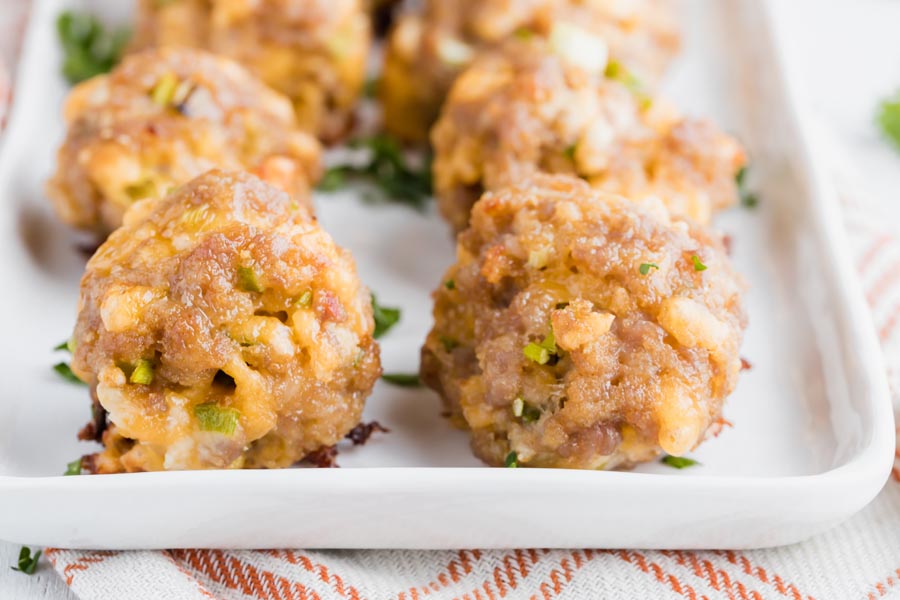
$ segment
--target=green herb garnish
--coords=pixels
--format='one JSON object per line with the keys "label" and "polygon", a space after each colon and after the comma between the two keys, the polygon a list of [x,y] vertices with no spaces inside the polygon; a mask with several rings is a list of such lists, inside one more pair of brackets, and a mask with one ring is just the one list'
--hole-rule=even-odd
{"label": "green herb garnish", "polygon": [[620,82],[637,98],[641,109],[646,111],[652,104],[652,99],[647,93],[642,82],[628,69],[618,61],[614,60],[610,60],[607,64],[605,71],[605,76],[610,79]]}
{"label": "green herb garnish", "polygon": [[700,272],[707,270],[708,267],[702,263],[700,258],[696,255],[692,255],[691,258],[695,271]]}
{"label": "green herb garnish", "polygon": [[900,150],[900,90],[892,96],[882,101],[879,106],[876,117],[876,121],[885,137],[894,145],[896,149]]}
{"label": "green herb garnish", "polygon": [[110,71],[118,62],[130,34],[127,28],[107,31],[104,26],[96,17],[82,12],[66,11],[57,18],[57,30],[63,51],[62,75],[73,85],[97,75]]}
{"label": "green herb garnish", "polygon": [[167,107],[172,103],[179,84],[177,76],[173,72],[168,72],[159,78],[150,92],[150,96],[154,103],[162,107]]}
{"label": "green herb garnish", "polygon": [[455,280],[451,279],[450,280],[446,280],[444,283],[444,287],[448,290],[454,290],[456,287]]}
{"label": "green herb garnish", "polygon": [[359,139],[350,143],[350,147],[369,150],[369,161],[359,166],[350,164],[334,167],[328,170],[318,186],[321,191],[332,191],[341,188],[350,178],[369,181],[379,190],[385,199],[406,204],[419,210],[423,210],[432,190],[430,157],[426,157],[419,166],[412,166],[404,155],[398,143],[391,138],[384,135],[376,135],[369,138]]}
{"label": "green herb garnish", "polygon": [[384,381],[402,387],[417,387],[422,386],[418,374],[386,373],[381,377]]}
{"label": "green herb garnish", "polygon": [[312,304],[313,295],[311,290],[306,290],[300,297],[296,302],[295,305],[300,308],[309,308]]}
{"label": "green herb garnish", "polygon": [[577,148],[577,144],[573,144],[569,146],[564,150],[564,156],[570,160],[574,160]]}
{"label": "green herb garnish", "polygon": [[647,275],[651,269],[659,269],[658,265],[654,263],[642,263],[639,268],[640,275]]}
{"label": "green herb garnish", "polygon": [[221,433],[227,435],[233,434],[239,421],[240,413],[237,409],[218,406],[215,402],[209,402],[198,405],[194,407],[194,413],[198,420],[201,431],[212,431]]}
{"label": "green herb garnish", "polygon": [[18,571],[28,575],[34,574],[37,568],[39,559],[43,551],[38,550],[32,555],[30,547],[24,546],[20,550],[17,567],[11,567],[14,571]]}
{"label": "green herb garnish", "polygon": [[69,364],[65,362],[60,362],[53,366],[54,371],[64,379],[71,383],[84,385],[84,382],[74,374]]}
{"label": "green herb garnish", "polygon": [[154,376],[154,369],[151,361],[144,359],[139,359],[135,364],[132,372],[129,378],[129,381],[134,384],[149,385],[152,383]]}
{"label": "green herb garnish", "polygon": [[459,346],[459,342],[453,339],[446,336],[439,336],[439,340],[443,347],[445,352],[449,353],[453,350]]}
{"label": "green herb garnish", "polygon": [[377,301],[375,294],[371,294],[371,299],[374,321],[375,321],[374,338],[378,339],[390,330],[401,318],[401,310],[398,308],[380,306]]}
{"label": "green herb garnish", "polygon": [[64,471],[64,476],[68,476],[81,475],[82,469],[82,458],[79,458],[74,461],[67,463],[67,467],[65,473]]}
{"label": "green herb garnish", "polygon": [[754,193],[749,191],[746,186],[746,167],[742,167],[735,176],[735,179],[739,194],[742,206],[749,208],[755,208],[759,202],[758,196]]}
{"label": "green herb garnish", "polygon": [[519,467],[517,452],[513,451],[506,456],[504,463],[506,468],[518,468]]}
{"label": "green herb garnish", "polygon": [[554,334],[551,328],[550,333],[546,336],[542,342],[538,343],[531,342],[524,347],[523,352],[527,358],[542,365],[546,364],[550,361],[551,357],[556,355],[558,351],[555,340]]}
{"label": "green herb garnish", "polygon": [[540,409],[525,402],[521,397],[517,397],[513,402],[512,407],[512,411],[515,416],[522,419],[524,422],[529,423],[534,422],[540,419],[542,413]]}
{"label": "green herb garnish", "polygon": [[246,291],[261,293],[264,289],[260,282],[256,272],[252,268],[246,267],[239,267],[237,271],[240,288]]}
{"label": "green herb garnish", "polygon": [[71,352],[69,345],[71,341],[72,340],[67,340],[62,342],[53,348],[54,351],[67,351]]}
{"label": "green herb garnish", "polygon": [[701,464],[695,460],[685,457],[678,457],[669,455],[665,455],[661,460],[662,463],[677,469],[682,469],[698,465]]}

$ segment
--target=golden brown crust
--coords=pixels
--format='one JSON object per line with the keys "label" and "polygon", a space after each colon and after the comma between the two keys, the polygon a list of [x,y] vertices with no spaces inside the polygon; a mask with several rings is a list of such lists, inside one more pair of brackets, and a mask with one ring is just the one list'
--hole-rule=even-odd
{"label": "golden brown crust", "polygon": [[578,175],[597,188],[636,200],[649,197],[661,198],[673,213],[707,224],[715,212],[736,203],[738,195],[735,176],[746,160],[741,145],[707,121],[680,117],[664,101],[649,99],[644,92],[604,73],[603,69],[593,72],[574,64],[550,44],[537,41],[516,41],[478,58],[455,82],[431,135],[435,153],[434,179],[441,212],[457,232],[467,226],[469,210],[485,188],[489,190],[520,179],[535,171]]}
{"label": "golden brown crust", "polygon": [[385,127],[392,134],[408,142],[421,143],[427,141],[428,132],[456,76],[482,51],[493,48],[514,37],[530,37],[544,39],[582,37],[586,34],[600,41],[587,48],[578,48],[575,52],[582,56],[592,53],[611,57],[624,65],[649,85],[655,85],[678,48],[679,39],[672,1],[668,0],[462,0],[455,1],[428,0],[422,11],[401,16],[390,34],[380,95],[383,103]]}
{"label": "golden brown crust", "polygon": [[[288,96],[293,103],[300,126],[328,142],[336,141],[346,134],[352,124],[353,112],[365,80],[366,58],[371,42],[370,21],[361,0],[178,0],[162,3],[152,0],[142,0],[139,6],[137,35],[132,47],[140,49],[154,46],[179,45],[204,48],[239,61],[269,85]],[[186,25],[186,18],[195,25]]]}
{"label": "golden brown crust", "polygon": [[[162,201],[141,201],[127,214],[125,225],[111,235],[89,262],[82,283],[72,369],[92,387],[112,426],[103,434],[107,449],[98,460],[100,472],[143,470],[288,466],[316,449],[336,443],[358,423],[365,400],[380,373],[379,350],[372,336],[374,327],[369,292],[359,281],[351,255],[338,247],[307,213],[284,193],[247,173],[212,171],[182,186]],[[222,414],[226,419],[224,430],[208,425]]]}
{"label": "golden brown crust", "polygon": [[110,74],[96,77],[74,88],[63,109],[68,126],[67,138],[58,153],[56,173],[48,184],[48,193],[61,219],[73,226],[106,234],[120,225],[125,212],[138,199],[160,195],[214,167],[251,170],[284,189],[311,208],[310,187],[320,174],[320,147],[314,138],[298,129],[288,100],[270,89],[232,61],[202,51],[183,49],[160,49],[129,56]]}
{"label": "golden brown crust", "polygon": [[[685,221],[672,221],[660,203],[643,205],[590,189],[585,182],[566,176],[537,176],[533,181],[487,193],[474,207],[471,227],[459,236],[456,261],[435,293],[434,326],[422,350],[422,380],[440,393],[455,422],[471,429],[474,453],[491,465],[501,465],[509,451],[517,452],[519,465],[603,469],[621,467],[653,459],[663,451],[679,456],[695,447],[721,414],[722,403],[735,386],[742,365],[738,353],[745,321],[741,298],[744,284],[732,267],[718,236]],[[699,271],[693,257],[707,268]]]}

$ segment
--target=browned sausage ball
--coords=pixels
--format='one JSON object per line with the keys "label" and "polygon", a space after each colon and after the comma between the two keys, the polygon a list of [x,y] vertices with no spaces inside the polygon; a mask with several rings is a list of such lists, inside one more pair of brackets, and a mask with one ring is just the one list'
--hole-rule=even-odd
{"label": "browned sausage ball", "polygon": [[133,47],[138,48],[166,45],[202,47],[239,61],[270,85],[291,99],[302,127],[329,142],[337,140],[347,132],[352,123],[353,111],[365,81],[366,60],[371,41],[370,18],[361,0],[168,0],[140,0],[137,30]]}
{"label": "browned sausage ball", "polygon": [[723,401],[733,391],[742,365],[738,353],[745,321],[741,298],[744,284],[731,265],[719,236],[687,221],[671,220],[660,203],[641,204],[591,189],[585,182],[566,176],[539,176],[532,182],[487,193],[474,207],[471,227],[458,237],[457,260],[435,292],[434,325],[422,350],[422,380],[439,393],[456,423],[470,429],[473,452],[491,466],[514,460],[520,466],[612,469],[654,459],[662,452],[681,456],[699,444],[721,413]]}
{"label": "browned sausage ball", "polygon": [[74,88],[63,109],[68,126],[67,138],[58,153],[57,170],[48,185],[47,191],[60,217],[68,224],[104,235],[120,226],[124,212],[138,199],[164,196],[167,191],[214,167],[252,170],[291,193],[298,201],[311,204],[309,189],[320,173],[320,146],[313,137],[298,130],[289,102],[230,60],[201,51],[184,49],[161,49],[129,56],[110,74],[96,77]]}
{"label": "browned sausage ball", "polygon": [[419,143],[427,141],[428,130],[437,117],[441,105],[455,78],[478,53],[511,38],[545,38],[562,47],[585,64],[605,63],[609,56],[649,85],[659,79],[680,43],[671,0],[460,0],[452,2],[441,0],[425,0],[424,9],[400,16],[389,38],[380,93],[384,110],[384,124],[388,132],[406,141]]}
{"label": "browned sausage ball", "polygon": [[88,384],[113,425],[104,435],[105,450],[93,461],[96,472],[222,468],[287,467],[315,450],[335,444],[359,422],[364,403],[380,373],[379,349],[373,339],[374,326],[369,292],[359,280],[351,254],[337,246],[309,214],[282,191],[247,173],[213,170],[184,185],[161,201],[141,201],[127,213],[124,225],[110,236],[89,262],[82,281],[79,314],[73,338],[73,371]]}
{"label": "browned sausage ball", "polygon": [[458,77],[431,135],[434,152],[434,182],[441,212],[457,232],[467,226],[469,211],[484,189],[491,189],[521,178],[534,170],[576,175],[589,181],[592,186],[636,200],[650,196],[662,199],[672,213],[707,224],[714,213],[735,203],[739,197],[735,176],[746,161],[742,146],[708,121],[681,117],[662,101],[653,100],[613,63],[602,69],[588,70],[572,62],[550,44],[534,42],[509,42],[504,49],[484,54]]}

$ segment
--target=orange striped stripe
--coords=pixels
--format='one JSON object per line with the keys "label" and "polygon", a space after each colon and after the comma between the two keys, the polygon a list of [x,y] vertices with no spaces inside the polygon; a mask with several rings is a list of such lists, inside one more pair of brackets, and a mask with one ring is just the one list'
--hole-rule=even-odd
{"label": "orange striped stripe", "polygon": [[314,590],[309,589],[301,583],[260,569],[220,550],[170,550],[174,559],[187,563],[195,572],[201,573],[212,581],[230,589],[261,600],[322,600]]}
{"label": "orange striped stripe", "polygon": [[752,590],[748,592],[743,583],[737,580],[732,580],[731,575],[725,570],[715,567],[711,561],[700,558],[696,552],[674,551],[662,551],[663,555],[674,559],[677,564],[691,569],[695,576],[705,579],[712,588],[717,591],[724,591],[730,600],[764,600],[758,592]]}
{"label": "orange striped stripe", "polygon": [[330,584],[341,597],[350,600],[362,600],[359,592],[354,586],[345,586],[343,579],[338,575],[330,571],[327,566],[321,563],[314,562],[306,556],[295,552],[291,550],[271,550],[265,552],[271,556],[284,560],[290,564],[302,566],[307,572],[317,574],[320,580],[326,584]]}
{"label": "orange striped stripe", "polygon": [[64,567],[63,574],[67,585],[71,586],[77,571],[83,571],[88,570],[90,566],[104,561],[108,557],[113,556],[118,553],[112,551],[96,551],[85,555]]}
{"label": "orange striped stripe", "polygon": [[204,596],[213,600],[217,600],[217,597],[213,594],[192,574],[179,562],[173,557],[170,551],[166,550],[167,551],[162,551],[162,555],[174,565],[185,577],[196,585],[198,591]]}
{"label": "orange striped stripe", "polygon": [[411,600],[419,600],[420,594],[429,595],[434,591],[438,591],[460,581],[463,577],[469,575],[473,570],[473,564],[479,561],[482,555],[480,550],[460,550],[456,555],[438,574],[435,579],[423,585],[410,587],[407,591],[398,592],[397,600],[406,600],[408,593]]}
{"label": "orange striped stripe", "polygon": [[486,580],[461,596],[457,596],[453,600],[489,600],[493,598],[502,599],[517,588],[521,581],[525,579],[542,556],[548,554],[549,550],[536,551],[532,550],[515,550],[501,558],[500,565],[495,568]]}
{"label": "orange striped stripe", "polygon": [[877,594],[875,592],[871,592],[867,595],[868,600],[875,600],[886,595],[889,589],[900,583],[900,568],[898,568],[883,581],[874,584]]}
{"label": "orange striped stripe", "polygon": [[740,555],[733,551],[717,551],[717,555],[724,556],[732,564],[740,566],[745,573],[754,577],[764,583],[773,585],[779,593],[794,600],[815,600],[812,596],[804,596],[795,585],[786,582],[777,574],[773,576],[770,582],[770,576],[763,567],[752,565],[749,559],[744,555]]}
{"label": "orange striped stripe", "polygon": [[[576,550],[560,560],[559,567],[551,571],[547,579],[540,584],[539,588],[542,600],[550,600],[559,595],[572,580],[575,572],[585,565],[597,555],[591,550],[580,551]],[[536,600],[540,597],[536,594],[531,596],[531,600]]]}
{"label": "orange striped stripe", "polygon": [[[643,572],[654,576],[658,582],[667,584],[670,589],[676,593],[692,600],[697,600],[698,596],[696,592],[691,586],[681,581],[674,575],[665,571],[659,564],[649,561],[646,556],[639,552],[625,550],[613,551],[613,555],[636,567]],[[700,600],[710,600],[705,596],[699,596]]]}
{"label": "orange striped stripe", "polygon": [[860,274],[864,274],[882,249],[893,239],[893,235],[885,233],[878,237],[860,259],[857,265],[857,269]]}
{"label": "orange striped stripe", "polygon": [[874,307],[877,302],[883,294],[890,290],[891,286],[900,278],[900,258],[899,258],[888,264],[890,265],[883,271],[884,274],[867,293],[867,300],[870,306]]}

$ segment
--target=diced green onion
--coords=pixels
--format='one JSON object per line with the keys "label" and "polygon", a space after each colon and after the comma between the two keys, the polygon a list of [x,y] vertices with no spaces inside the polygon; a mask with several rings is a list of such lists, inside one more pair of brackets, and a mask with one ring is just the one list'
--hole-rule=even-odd
{"label": "diced green onion", "polygon": [[686,457],[679,457],[668,455],[661,459],[662,463],[677,469],[682,469],[701,464],[697,461]]}
{"label": "diced green onion", "polygon": [[151,98],[154,103],[163,107],[169,106],[173,101],[179,82],[177,76],[171,72],[166,72],[155,84],[150,93]]}
{"label": "diced green onion", "polygon": [[524,403],[522,414],[521,416],[524,422],[529,423],[538,421],[542,415],[542,411],[538,408],[528,403]]}
{"label": "diced green onion", "polygon": [[450,352],[459,346],[459,342],[453,339],[446,336],[439,336],[439,340],[443,347],[446,353]]}
{"label": "diced green onion", "polygon": [[312,304],[313,295],[311,290],[306,290],[295,303],[297,307],[302,308],[309,308]]}
{"label": "diced green onion", "polygon": [[700,258],[696,255],[692,255],[691,258],[695,271],[700,272],[707,270],[708,267],[702,263]]}
{"label": "diced green onion", "polygon": [[157,194],[157,187],[153,180],[149,179],[144,179],[126,186],[124,190],[130,199],[136,201],[141,199],[153,197]]}
{"label": "diced green onion", "polygon": [[455,280],[451,279],[444,281],[444,287],[448,290],[454,290],[456,287]]}
{"label": "diced green onion", "polygon": [[402,387],[417,387],[422,386],[418,374],[388,373],[382,374],[382,379],[387,382]]}
{"label": "diced green onion", "polygon": [[654,263],[642,263],[639,268],[640,275],[647,275],[651,269],[659,269],[658,265]]}
{"label": "diced green onion", "polygon": [[256,272],[252,268],[246,267],[239,267],[237,271],[240,287],[246,291],[262,293],[264,289],[259,280]]}
{"label": "diced green onion", "polygon": [[506,456],[505,461],[505,467],[510,468],[518,468],[519,467],[517,452],[513,451]]}
{"label": "diced green onion", "polygon": [[236,408],[219,407],[215,402],[210,402],[198,405],[194,407],[194,413],[198,420],[201,431],[212,431],[228,435],[233,434],[239,421],[240,413]]}
{"label": "diced green onion", "polygon": [[79,458],[74,461],[67,463],[67,467],[65,473],[64,471],[64,476],[68,476],[81,475],[82,469],[82,458]]}
{"label": "diced green onion", "polygon": [[546,364],[550,358],[550,352],[545,348],[533,342],[526,345],[523,350],[524,354],[528,359],[541,365]]}
{"label": "diced green onion", "polygon": [[132,372],[128,380],[133,384],[150,385],[154,378],[154,369],[151,361],[144,359],[139,359],[135,364]]}

